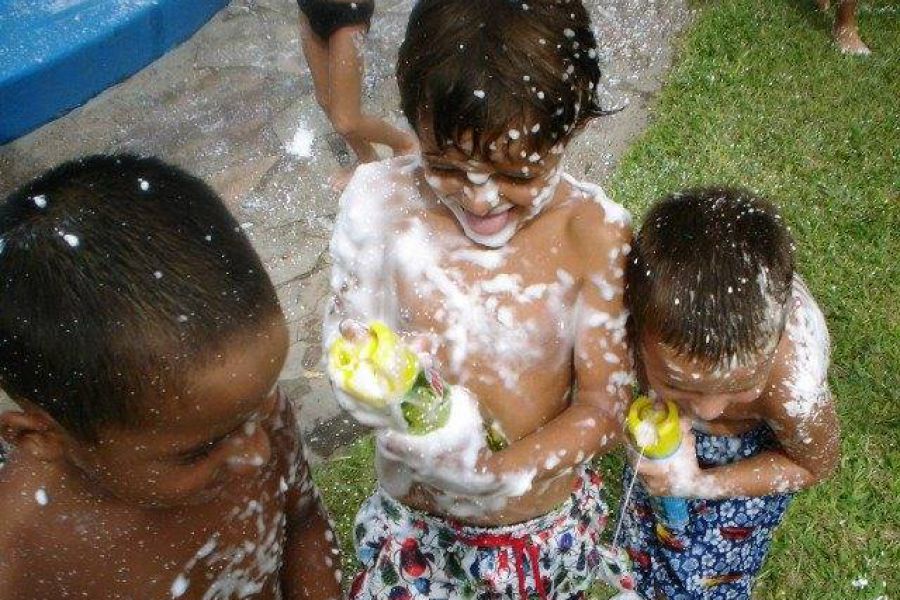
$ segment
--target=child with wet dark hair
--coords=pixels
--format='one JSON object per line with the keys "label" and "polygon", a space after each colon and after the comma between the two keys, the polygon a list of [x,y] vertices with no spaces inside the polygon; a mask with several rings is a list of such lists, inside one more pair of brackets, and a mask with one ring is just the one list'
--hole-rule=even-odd
{"label": "child with wet dark hair", "polygon": [[[631,370],[626,349],[623,296],[625,257],[631,236],[629,215],[598,188],[563,174],[560,163],[568,141],[589,121],[602,113],[595,95],[600,76],[591,24],[582,3],[575,1],[423,0],[414,5],[397,68],[403,110],[419,138],[423,155],[360,167],[344,194],[332,241],[334,301],[325,322],[326,348],[343,332],[355,330],[350,321],[383,320],[394,329],[423,341],[445,379],[457,391],[446,426],[422,437],[398,430],[338,391],[338,400],[360,420],[376,428],[379,490],[365,502],[357,517],[356,546],[363,567],[352,587],[353,598],[539,597],[580,599],[597,575],[601,535],[607,516],[600,477],[587,467],[591,458],[617,445],[618,419],[630,397]],[[508,442],[487,447],[485,428]]]}
{"label": "child with wet dark hair", "polygon": [[[703,188],[671,195],[653,206],[633,244],[626,275],[626,301],[631,313],[632,337],[640,386],[655,399],[673,401],[681,410],[683,442],[676,454],[666,461],[639,461],[638,482],[625,512],[625,544],[635,563],[639,591],[648,598],[699,599],[750,598],[752,584],[793,493],[816,484],[832,474],[839,459],[839,427],[827,380],[830,345],[824,317],[794,268],[793,241],[774,206],[743,189]],[[689,521],[677,530],[658,520],[651,509],[650,496],[687,498]],[[627,468],[625,486],[633,477]]]}
{"label": "child with wet dark hair", "polygon": [[292,405],[275,387],[289,345],[285,322],[274,290],[255,251],[217,195],[201,181],[157,160],[123,156],[95,156],[63,164],[17,190],[0,207],[0,385],[20,408],[0,414],[0,434],[10,453],[0,473],[0,597],[5,599],[58,598],[338,598],[340,594],[332,529],[312,484]]}

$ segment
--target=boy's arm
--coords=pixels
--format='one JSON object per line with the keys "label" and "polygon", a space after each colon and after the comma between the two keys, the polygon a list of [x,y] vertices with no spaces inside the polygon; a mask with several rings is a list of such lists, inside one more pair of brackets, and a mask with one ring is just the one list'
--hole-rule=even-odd
{"label": "boy's arm", "polygon": [[731,464],[704,469],[699,466],[695,452],[694,436],[686,419],[683,425],[683,443],[678,452],[667,460],[656,463],[642,461],[638,471],[650,495],[692,498],[717,499],[739,496],[763,496],[775,493],[789,493],[810,487],[828,477],[837,467],[839,456],[839,424],[829,392],[826,387],[822,392],[820,409],[815,415],[800,421],[793,417],[767,420],[775,431],[781,448],[764,451],[754,456]]}
{"label": "boy's arm", "polygon": [[781,449],[765,451],[744,461],[707,471],[713,489],[719,488],[724,496],[759,496],[775,493],[795,492],[812,486],[830,476],[837,467],[839,458],[839,423],[829,389],[826,384],[820,393],[815,414],[800,416],[789,414],[783,401],[773,402],[775,411],[767,420],[773,428]]}
{"label": "boy's arm", "polygon": [[309,468],[301,446],[298,454],[294,480],[286,493],[286,504],[285,547],[281,572],[282,586],[286,600],[338,600],[341,596],[340,553],[337,540],[325,508],[311,478]]}
{"label": "boy's arm", "polygon": [[595,203],[583,205],[572,220],[572,234],[577,254],[583,260],[582,283],[577,308],[574,348],[575,387],[573,399],[569,407],[546,425],[490,457],[486,462],[488,470],[497,474],[512,473],[530,468],[537,469],[536,479],[554,475],[565,469],[577,466],[594,455],[605,453],[619,443],[622,431],[621,420],[630,397],[633,377],[626,341],[627,312],[623,300],[625,263],[633,237],[628,216],[618,206],[606,207],[606,217]]}
{"label": "boy's arm", "polygon": [[[341,324],[346,321],[355,321],[365,325],[375,319],[385,319],[384,306],[386,270],[384,225],[390,214],[388,207],[390,191],[390,172],[377,165],[364,165],[359,167],[341,197],[339,210],[329,247],[332,263],[330,274],[331,298],[327,305],[322,334],[323,354],[327,358],[331,345],[341,334]],[[332,388],[339,405],[362,424],[376,428],[388,425],[387,418],[377,411],[367,411],[364,406],[333,384]]]}

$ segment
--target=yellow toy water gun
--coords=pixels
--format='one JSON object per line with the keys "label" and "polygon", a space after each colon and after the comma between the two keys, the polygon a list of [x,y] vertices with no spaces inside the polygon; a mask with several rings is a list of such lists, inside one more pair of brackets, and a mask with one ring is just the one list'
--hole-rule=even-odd
{"label": "yellow toy water gun", "polygon": [[375,321],[370,324],[366,334],[354,340],[340,336],[329,349],[328,370],[333,382],[343,391],[358,401],[374,409],[390,413],[393,406],[398,403],[409,432],[418,435],[430,433],[446,424],[450,413],[449,390],[436,370],[424,368],[415,352],[402,343],[398,336],[383,322]]}
{"label": "yellow toy water gun", "polygon": [[[682,437],[678,408],[672,401],[658,401],[645,396],[639,396],[632,404],[626,417],[626,426],[631,438],[644,456],[652,460],[664,460],[673,455],[680,448]],[[651,499],[651,504],[658,519],[669,529],[683,529],[689,523],[689,513],[686,499],[674,497],[660,497]]]}
{"label": "yellow toy water gun", "polygon": [[[372,409],[390,414],[398,403],[408,432],[417,435],[424,435],[442,427],[449,419],[451,404],[450,386],[446,385],[437,370],[423,366],[417,354],[402,342],[397,334],[381,321],[374,321],[368,325],[367,333],[353,340],[340,336],[329,349],[328,369],[331,379],[341,390]],[[485,439],[489,449],[499,452],[509,444],[497,421],[489,420],[485,424]]]}

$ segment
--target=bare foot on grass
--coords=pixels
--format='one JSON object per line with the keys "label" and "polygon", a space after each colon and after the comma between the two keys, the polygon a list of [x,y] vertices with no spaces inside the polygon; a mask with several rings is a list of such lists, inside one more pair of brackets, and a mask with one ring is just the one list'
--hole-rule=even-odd
{"label": "bare foot on grass", "polygon": [[866,44],[862,41],[856,28],[844,27],[836,27],[833,34],[835,42],[843,54],[862,56],[871,54],[871,51]]}

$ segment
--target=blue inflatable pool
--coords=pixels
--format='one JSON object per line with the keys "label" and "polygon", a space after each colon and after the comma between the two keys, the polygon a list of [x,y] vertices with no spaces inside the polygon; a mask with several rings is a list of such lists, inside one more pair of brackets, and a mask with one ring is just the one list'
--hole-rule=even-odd
{"label": "blue inflatable pool", "polygon": [[134,73],[189,37],[226,4],[229,0],[0,0],[0,144],[14,139],[78,106],[107,87]]}

